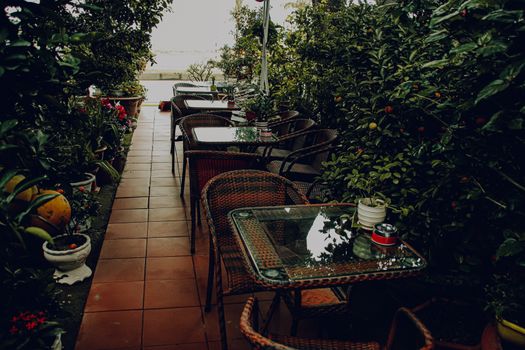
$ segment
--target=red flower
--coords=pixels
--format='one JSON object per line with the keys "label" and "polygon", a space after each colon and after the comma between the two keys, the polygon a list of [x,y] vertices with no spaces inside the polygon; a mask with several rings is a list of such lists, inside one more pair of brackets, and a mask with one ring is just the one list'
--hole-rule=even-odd
{"label": "red flower", "polygon": [[27,330],[31,330],[35,328],[38,324],[36,323],[38,322],[33,321],[26,323],[26,325],[25,326]]}
{"label": "red flower", "polygon": [[124,119],[127,115],[127,113],[125,109],[122,105],[117,104],[115,107],[116,108],[118,112],[118,117],[120,121],[124,120]]}
{"label": "red flower", "polygon": [[394,108],[390,105],[386,105],[384,109],[385,113],[389,114],[394,112]]}
{"label": "red flower", "polygon": [[85,187],[83,186],[79,186],[78,189],[80,192],[85,192]]}

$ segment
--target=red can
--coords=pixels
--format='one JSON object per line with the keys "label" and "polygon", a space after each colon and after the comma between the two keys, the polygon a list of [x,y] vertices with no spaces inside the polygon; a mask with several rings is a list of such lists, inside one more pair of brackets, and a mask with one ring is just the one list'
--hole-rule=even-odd
{"label": "red can", "polygon": [[386,223],[375,224],[371,238],[374,243],[385,246],[391,246],[396,244],[398,239],[397,229],[394,225]]}

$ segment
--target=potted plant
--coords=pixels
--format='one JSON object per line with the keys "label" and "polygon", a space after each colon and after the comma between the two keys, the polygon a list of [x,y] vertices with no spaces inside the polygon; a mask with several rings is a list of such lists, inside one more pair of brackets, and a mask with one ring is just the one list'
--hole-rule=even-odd
{"label": "potted plant", "polygon": [[[140,84],[138,80],[129,80],[121,83],[117,88],[111,92],[109,98],[114,101],[118,101],[120,105],[124,107],[128,115],[135,118],[138,114],[140,105],[144,99],[146,94],[146,89]],[[119,94],[115,94],[116,91]]]}
{"label": "potted plant", "polygon": [[385,221],[388,201],[383,194],[379,192],[382,182],[381,177],[378,172],[370,171],[368,174],[364,173],[356,173],[355,176],[350,179],[350,183],[358,190],[362,197],[357,199],[358,204],[357,207],[358,223],[363,229],[372,230],[375,224],[381,223]]}
{"label": "potted plant", "polygon": [[272,111],[273,105],[273,101],[268,95],[261,91],[258,91],[255,96],[244,101],[241,104],[246,112],[246,119],[250,121],[251,120],[255,120],[255,124],[259,130],[262,136],[268,136],[269,132],[271,136],[271,132],[268,127],[268,116]]}
{"label": "potted plant", "polygon": [[60,327],[58,322],[51,320],[48,314],[44,310],[33,311],[33,312],[25,310],[12,315],[9,321],[7,334],[0,338],[0,347],[4,349],[32,349],[61,350],[62,346],[61,335],[63,331]]}

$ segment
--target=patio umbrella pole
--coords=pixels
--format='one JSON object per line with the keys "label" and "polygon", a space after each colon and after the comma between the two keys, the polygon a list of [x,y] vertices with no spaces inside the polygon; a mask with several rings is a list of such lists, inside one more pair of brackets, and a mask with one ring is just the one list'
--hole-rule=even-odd
{"label": "patio umbrella pole", "polygon": [[264,34],[263,38],[262,51],[262,59],[260,79],[260,90],[264,92],[267,95],[269,95],[268,71],[267,60],[267,50],[268,32],[270,16],[269,15],[270,4],[270,0],[264,0],[263,11],[264,18],[263,25]]}

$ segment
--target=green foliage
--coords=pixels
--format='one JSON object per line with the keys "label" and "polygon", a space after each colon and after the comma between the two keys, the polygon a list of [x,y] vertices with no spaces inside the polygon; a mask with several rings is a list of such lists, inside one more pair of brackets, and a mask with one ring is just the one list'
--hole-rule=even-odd
{"label": "green foliage", "polygon": [[343,146],[326,165],[322,178],[338,200],[354,202],[363,195],[378,194],[393,203],[387,220],[400,227],[400,232],[429,258],[431,279],[445,281],[439,275],[453,276],[454,284],[476,287],[480,295],[492,276],[506,271],[516,278],[523,269],[523,248],[525,204],[524,151],[525,73],[523,0],[485,1],[423,1],[364,3],[344,5],[319,2],[296,11],[292,17],[293,29],[278,33],[277,45],[271,50],[269,66],[272,96],[281,101],[289,101],[294,108],[318,115],[322,126],[338,128]]}

